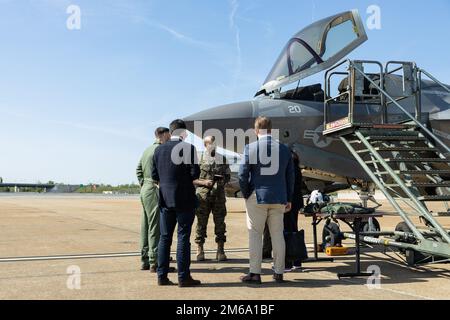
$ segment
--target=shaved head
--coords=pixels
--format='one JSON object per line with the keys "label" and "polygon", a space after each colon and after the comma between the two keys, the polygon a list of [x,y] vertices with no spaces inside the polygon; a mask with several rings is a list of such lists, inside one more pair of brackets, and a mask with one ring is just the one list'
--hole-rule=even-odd
{"label": "shaved head", "polygon": [[216,141],[215,140],[214,136],[206,136],[203,141],[205,146],[212,144]]}

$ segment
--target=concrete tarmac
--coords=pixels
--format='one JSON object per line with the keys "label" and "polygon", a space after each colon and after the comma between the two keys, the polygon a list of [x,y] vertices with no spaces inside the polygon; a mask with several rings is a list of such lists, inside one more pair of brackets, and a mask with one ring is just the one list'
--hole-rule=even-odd
{"label": "concrete tarmac", "polygon": [[[354,255],[336,257],[335,262],[317,262],[304,264],[304,270],[287,273],[284,278],[289,282],[276,285],[271,278],[270,261],[264,262],[263,286],[247,286],[239,282],[239,276],[248,271],[248,242],[243,201],[239,199],[228,199],[227,236],[228,261],[223,263],[213,261],[215,248],[212,219],[210,219],[206,249],[210,250],[204,263],[193,262],[191,266],[193,277],[202,281],[203,285],[197,288],[160,287],[156,286],[156,275],[140,270],[140,261],[138,256],[109,258],[34,261],[28,262],[0,262],[0,299],[214,299],[218,300],[235,299],[321,299],[450,299],[450,264],[443,263],[414,268],[407,267],[394,252],[382,253],[381,249],[363,249],[363,270],[372,265],[379,267],[382,275],[380,287],[368,286],[373,281],[362,278],[337,279],[337,272],[351,272],[354,267]],[[27,194],[10,195],[2,194],[0,198],[0,259],[8,257],[69,255],[129,252],[138,252],[141,208],[138,196],[119,196]],[[380,219],[382,230],[393,230],[400,219],[385,202],[379,211],[387,215]],[[300,226],[305,230],[307,243],[312,257],[312,231],[310,218],[299,216]],[[450,230],[450,217],[437,218],[446,228]],[[172,281],[177,282],[177,275],[170,275]],[[353,246],[352,241],[346,241],[346,245]],[[172,250],[176,248],[176,238]],[[192,253],[196,252],[193,244]]]}

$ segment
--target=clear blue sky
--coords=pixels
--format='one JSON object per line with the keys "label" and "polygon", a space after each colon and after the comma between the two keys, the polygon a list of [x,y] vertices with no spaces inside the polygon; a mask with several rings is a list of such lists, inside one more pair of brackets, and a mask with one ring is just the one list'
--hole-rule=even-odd
{"label": "clear blue sky", "polygon": [[[450,21],[450,2],[446,0],[420,1],[323,1],[301,0],[279,1],[259,0],[197,0],[187,1],[125,0],[0,0],[0,175],[7,181],[24,181],[31,182],[51,180],[68,183],[129,183],[135,180],[135,166],[143,150],[152,140],[152,132],[156,126],[168,124],[171,120],[217,105],[250,99],[262,83],[283,46],[294,33],[314,20],[353,8],[359,9],[364,21],[368,16],[365,9],[374,3],[381,8],[382,30],[368,30],[369,40],[353,53],[350,57],[381,60],[413,60],[445,82],[450,84],[449,43]],[[71,3],[81,7],[81,30],[70,31],[66,28],[67,8]]]}

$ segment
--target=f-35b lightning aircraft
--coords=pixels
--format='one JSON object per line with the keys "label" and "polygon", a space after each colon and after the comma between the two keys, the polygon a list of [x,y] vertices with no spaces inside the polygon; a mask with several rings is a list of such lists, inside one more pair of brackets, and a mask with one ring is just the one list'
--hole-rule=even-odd
{"label": "f-35b lightning aircraft", "polygon": [[[224,147],[233,152],[242,153],[242,146],[227,141],[227,129],[241,129],[245,131],[253,127],[254,119],[259,116],[267,116],[272,119],[273,127],[280,130],[279,140],[295,149],[300,156],[304,179],[309,190],[318,189],[327,192],[355,186],[365,196],[376,188],[380,189],[403,220],[394,231],[380,231],[371,227],[360,234],[363,242],[394,247],[405,253],[406,260],[410,265],[444,259],[450,260],[450,233],[438,223],[429,207],[429,201],[439,201],[449,214],[450,187],[450,86],[444,84],[413,62],[403,61],[390,61],[383,65],[378,61],[356,60],[343,60],[348,54],[368,39],[359,14],[355,9],[320,20],[301,30],[289,40],[254,99],[208,109],[185,118],[189,129],[199,136],[211,129],[220,130]],[[301,80],[324,71],[324,84],[300,86]],[[419,216],[425,228],[416,226],[412,215]],[[201,121],[201,133],[194,129],[195,121]],[[356,234],[343,234],[348,238],[356,238]]]}

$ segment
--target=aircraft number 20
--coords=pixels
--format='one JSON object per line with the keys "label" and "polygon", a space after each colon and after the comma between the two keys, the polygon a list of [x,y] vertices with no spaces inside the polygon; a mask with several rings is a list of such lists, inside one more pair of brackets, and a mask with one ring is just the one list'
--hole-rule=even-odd
{"label": "aircraft number 20", "polygon": [[296,105],[292,105],[294,106],[288,106],[289,113],[301,113],[301,109],[300,106]]}

